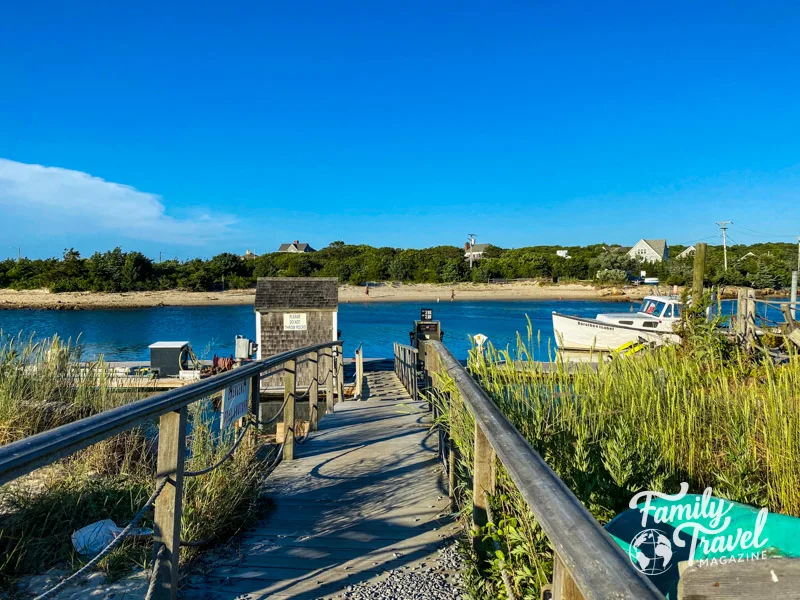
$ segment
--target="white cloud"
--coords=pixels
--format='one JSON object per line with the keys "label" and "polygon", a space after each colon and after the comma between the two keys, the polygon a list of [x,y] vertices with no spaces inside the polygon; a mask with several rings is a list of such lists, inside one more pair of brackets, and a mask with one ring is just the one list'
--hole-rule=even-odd
{"label": "white cloud", "polygon": [[25,214],[25,218],[44,221],[58,220],[65,224],[74,223],[94,227],[95,231],[113,232],[129,238],[190,245],[201,245],[213,240],[223,238],[231,234],[235,218],[231,215],[211,213],[197,209],[182,209],[188,216],[177,218],[166,214],[166,208],[160,196],[138,190],[129,186],[108,181],[83,172],[61,168],[22,163],[0,158],[0,217],[4,206]]}

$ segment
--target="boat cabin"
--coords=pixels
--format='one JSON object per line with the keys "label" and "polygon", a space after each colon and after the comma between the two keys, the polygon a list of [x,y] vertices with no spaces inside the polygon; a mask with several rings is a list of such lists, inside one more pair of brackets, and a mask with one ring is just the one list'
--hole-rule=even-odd
{"label": "boat cabin", "polygon": [[680,319],[682,305],[679,299],[667,296],[648,296],[643,299],[642,303],[636,312],[598,314],[596,320],[620,326],[644,330],[650,330],[666,332],[672,332],[674,323]]}

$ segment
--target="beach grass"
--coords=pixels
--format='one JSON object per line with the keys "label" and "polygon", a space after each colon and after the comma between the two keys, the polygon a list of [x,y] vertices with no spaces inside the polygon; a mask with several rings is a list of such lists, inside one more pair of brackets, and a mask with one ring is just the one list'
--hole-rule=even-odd
{"label": "beach grass", "polygon": [[[508,418],[598,520],[603,524],[627,508],[630,498],[641,489],[674,493],[684,480],[696,494],[711,485],[715,495],[800,517],[800,368],[800,358],[793,354],[785,364],[776,364],[763,354],[744,351],[720,336],[718,324],[696,320],[688,325],[683,344],[652,349],[632,356],[599,363],[598,368],[561,369],[545,376],[531,359],[537,340],[529,325],[527,334],[518,336],[517,348],[499,350],[490,346],[483,355],[473,350],[468,361],[469,370]],[[483,533],[500,544],[501,549],[490,559],[490,572],[496,597],[506,597],[500,578],[501,566],[510,572],[519,597],[539,598],[539,588],[551,578],[552,560],[550,546],[502,466],[497,472],[497,492],[492,501],[496,519]],[[443,417],[458,447],[458,493],[465,512],[470,507],[473,420],[456,393],[450,406],[437,395]],[[441,382],[445,390],[456,390],[444,375]]]}
{"label": "beach grass", "polygon": [[[70,535],[76,530],[101,519],[111,519],[121,527],[128,523],[154,490],[158,427],[156,422],[138,426],[0,487],[0,588],[9,590],[17,577],[41,573],[53,567],[69,572],[79,568],[89,557],[78,555],[71,546]],[[0,442],[6,444],[141,398],[142,392],[114,389],[114,376],[102,361],[80,367],[81,345],[54,338],[37,342],[16,337],[4,337],[0,343]],[[183,540],[202,543],[184,549],[181,561],[193,560],[205,547],[224,540],[254,519],[261,508],[259,497],[262,469],[257,435],[253,430],[230,459],[208,475],[185,479],[182,530]],[[199,401],[190,406],[190,427],[187,439],[187,469],[196,470],[216,463],[229,449],[233,433],[220,436],[211,403]],[[152,556],[151,538],[127,541],[99,563],[99,569],[112,578],[150,564]],[[151,527],[153,514],[149,510],[140,526]]]}

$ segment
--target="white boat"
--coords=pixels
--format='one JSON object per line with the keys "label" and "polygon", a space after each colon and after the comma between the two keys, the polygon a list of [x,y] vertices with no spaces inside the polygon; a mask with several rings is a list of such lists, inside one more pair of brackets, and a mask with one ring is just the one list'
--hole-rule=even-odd
{"label": "white boat", "polygon": [[667,343],[676,343],[681,340],[674,330],[675,324],[679,322],[682,304],[678,298],[667,296],[646,296],[637,312],[599,314],[593,319],[560,314],[554,311],[552,315],[554,331],[557,345],[560,350],[588,350],[611,351],[618,349],[625,344],[642,342],[659,345]]}

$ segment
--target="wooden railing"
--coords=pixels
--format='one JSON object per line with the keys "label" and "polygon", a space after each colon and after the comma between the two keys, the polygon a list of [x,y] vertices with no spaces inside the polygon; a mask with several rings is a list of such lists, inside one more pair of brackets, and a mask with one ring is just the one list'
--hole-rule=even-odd
{"label": "wooden railing", "polygon": [[[552,545],[555,557],[552,593],[555,600],[603,600],[607,599],[664,600],[663,596],[646,577],[635,568],[628,557],[565,484],[545,462],[440,341],[424,341],[423,351],[426,372],[434,389],[444,393],[443,375],[452,379],[463,402],[475,420],[472,507],[473,529],[477,534],[488,522],[489,505],[487,496],[495,494],[495,463],[499,459]],[[448,456],[450,497],[454,499],[456,450],[452,438],[445,436],[440,454]]]}
{"label": "wooden railing", "polygon": [[418,399],[418,365],[419,355],[418,350],[412,347],[398,343],[394,343],[394,370],[406,390],[414,400]]}
{"label": "wooden railing", "polygon": [[333,410],[336,396],[343,399],[343,376],[342,341],[335,341],[286,352],[186,386],[152,396],[0,447],[0,485],[89,446],[145,423],[158,419],[159,427],[156,489],[154,539],[160,557],[153,598],[163,600],[177,598],[177,590],[184,475],[200,475],[206,472],[185,473],[186,443],[188,406],[194,402],[220,392],[233,385],[245,381],[249,384],[249,401],[248,422],[258,426],[261,378],[284,370],[284,396],[283,415],[284,423],[283,460],[290,460],[294,457],[295,435],[295,403],[297,396],[296,376],[298,364],[308,361],[313,363],[313,378],[308,391],[310,417],[308,431],[314,431],[317,423],[319,385],[321,380],[320,357],[329,357],[325,376],[327,412]]}
{"label": "wooden railing", "polygon": [[355,379],[353,395],[353,399],[358,400],[362,400],[363,390],[364,373],[363,352],[363,346],[361,343],[355,351]]}

